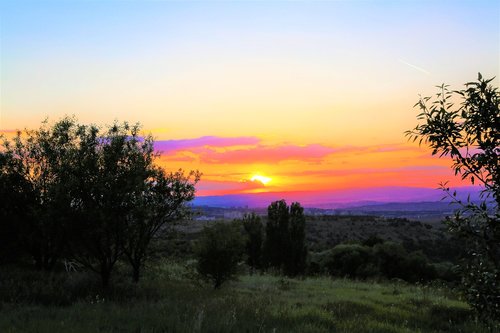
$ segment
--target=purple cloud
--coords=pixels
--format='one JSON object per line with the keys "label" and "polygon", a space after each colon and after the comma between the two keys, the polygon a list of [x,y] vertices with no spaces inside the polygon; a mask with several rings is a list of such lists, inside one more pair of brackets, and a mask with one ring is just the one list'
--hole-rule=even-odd
{"label": "purple cloud", "polygon": [[260,139],[256,137],[228,137],[206,136],[197,138],[176,140],[161,140],[155,141],[155,150],[161,151],[165,153],[176,150],[183,150],[195,148],[208,146],[213,147],[224,147],[246,145],[255,145],[259,143]]}

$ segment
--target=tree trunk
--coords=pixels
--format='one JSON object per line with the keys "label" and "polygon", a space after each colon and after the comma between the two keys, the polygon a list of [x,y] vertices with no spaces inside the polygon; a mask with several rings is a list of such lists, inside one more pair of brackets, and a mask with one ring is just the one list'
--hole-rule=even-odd
{"label": "tree trunk", "polygon": [[101,268],[101,272],[100,272],[102,284],[103,289],[108,289],[109,287],[109,283],[110,279],[111,271],[109,268],[104,265],[102,265]]}
{"label": "tree trunk", "polygon": [[133,275],[132,278],[134,283],[138,283],[140,279],[140,265],[133,265],[132,267],[133,271]]}

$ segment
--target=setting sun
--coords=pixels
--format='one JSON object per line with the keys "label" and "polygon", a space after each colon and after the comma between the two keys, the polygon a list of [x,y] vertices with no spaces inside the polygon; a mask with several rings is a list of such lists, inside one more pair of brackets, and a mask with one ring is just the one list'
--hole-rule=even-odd
{"label": "setting sun", "polygon": [[271,181],[273,179],[271,178],[259,175],[254,175],[251,179],[251,181],[258,181],[265,185]]}

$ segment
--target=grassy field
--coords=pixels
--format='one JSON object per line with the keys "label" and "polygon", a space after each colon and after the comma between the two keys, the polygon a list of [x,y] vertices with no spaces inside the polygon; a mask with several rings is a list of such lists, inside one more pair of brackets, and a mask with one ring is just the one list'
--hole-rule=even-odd
{"label": "grassy field", "polygon": [[[0,332],[216,332],[421,332],[493,332],[486,325],[476,321],[468,306],[452,292],[444,288],[408,285],[400,282],[373,283],[344,280],[334,280],[324,277],[300,280],[264,275],[245,275],[217,290],[185,277],[187,271],[180,265],[170,263],[158,266],[137,286],[126,284],[105,296],[91,292],[68,305],[41,305],[37,302],[21,301],[3,301],[0,305]],[[61,284],[58,288],[70,288],[70,282]]]}

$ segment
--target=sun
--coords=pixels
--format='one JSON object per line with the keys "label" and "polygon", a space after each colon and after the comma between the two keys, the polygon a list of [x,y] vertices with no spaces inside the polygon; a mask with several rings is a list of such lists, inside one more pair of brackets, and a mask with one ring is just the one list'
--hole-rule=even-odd
{"label": "sun", "polygon": [[251,181],[258,181],[265,185],[269,183],[272,179],[273,178],[263,176],[258,174],[253,176],[252,175]]}

